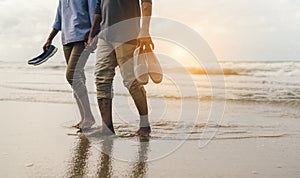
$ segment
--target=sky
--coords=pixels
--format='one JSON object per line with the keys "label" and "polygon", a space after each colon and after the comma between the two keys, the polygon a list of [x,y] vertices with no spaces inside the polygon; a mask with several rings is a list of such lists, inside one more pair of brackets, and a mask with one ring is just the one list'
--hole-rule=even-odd
{"label": "sky", "polygon": [[[219,60],[236,60],[240,61],[251,60],[259,61],[272,60],[300,60],[300,0],[184,0],[153,0],[153,16],[173,19],[187,25],[199,33],[208,43],[215,53]],[[0,60],[17,61],[25,61],[41,53],[42,47],[52,27],[58,2],[58,0],[45,1],[37,0],[0,0]],[[57,36],[53,43],[60,49],[57,58],[63,58],[61,47],[61,43],[60,36]]]}

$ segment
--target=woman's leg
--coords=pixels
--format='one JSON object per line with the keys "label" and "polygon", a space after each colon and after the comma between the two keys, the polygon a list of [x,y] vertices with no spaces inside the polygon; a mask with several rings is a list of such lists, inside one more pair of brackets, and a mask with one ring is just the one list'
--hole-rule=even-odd
{"label": "woman's leg", "polygon": [[[68,66],[70,55],[71,57],[71,53],[73,48],[73,42],[72,44],[64,45],[63,48],[65,59]],[[79,124],[77,124],[74,126],[78,125],[83,121],[84,117],[84,110],[80,103],[80,102],[77,96],[74,93],[74,97],[76,101],[77,105],[78,106],[81,117],[81,122],[80,120]]]}
{"label": "woman's leg", "polygon": [[85,47],[83,42],[78,42],[68,45],[64,46],[64,48],[66,59],[68,56],[67,65],[68,63],[67,68],[66,76],[67,80],[72,87],[73,89],[77,104],[79,108],[82,120],[79,124],[79,127],[86,128],[86,127],[90,127],[95,123],[93,115],[91,111],[90,104],[87,91],[85,84],[85,80],[84,67],[87,61],[88,57],[89,56],[87,56],[83,58],[82,59],[81,54]]}

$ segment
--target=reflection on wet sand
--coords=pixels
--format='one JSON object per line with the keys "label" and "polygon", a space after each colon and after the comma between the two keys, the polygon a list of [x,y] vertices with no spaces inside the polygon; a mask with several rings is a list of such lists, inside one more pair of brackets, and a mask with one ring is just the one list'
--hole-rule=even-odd
{"label": "reflection on wet sand", "polygon": [[132,176],[130,176],[135,178],[137,177],[142,178],[146,177],[147,171],[148,169],[147,164],[148,154],[149,142],[149,138],[141,138],[140,141],[139,147],[138,154],[136,162],[133,163]]}
{"label": "reflection on wet sand", "polygon": [[106,138],[102,143],[102,151],[100,157],[100,158],[97,169],[97,177],[100,178],[111,178],[113,174],[112,163],[111,156],[112,158],[112,151],[113,147],[114,139],[110,138]]}
{"label": "reflection on wet sand", "polygon": [[87,170],[87,163],[90,146],[90,141],[86,138],[83,138],[79,139],[78,145],[75,150],[72,158],[72,162],[71,166],[69,170],[68,177],[84,177],[86,174]]}
{"label": "reflection on wet sand", "polygon": [[[79,140],[77,147],[75,148],[74,155],[72,155],[72,161],[68,170],[66,177],[88,177],[87,174],[89,171],[89,176],[101,178],[122,177],[125,175],[117,175],[117,173],[120,174],[120,172],[114,172],[113,165],[113,151],[115,138],[105,138],[101,143],[101,152],[99,157],[97,166],[95,171],[93,170],[88,171],[88,161],[92,147],[91,148],[91,143],[88,138],[82,136]],[[149,138],[140,138],[139,141],[139,147],[137,151],[136,159],[130,166],[131,168],[129,173],[129,177],[136,178],[142,178],[146,177],[148,168],[147,163],[148,158]]]}

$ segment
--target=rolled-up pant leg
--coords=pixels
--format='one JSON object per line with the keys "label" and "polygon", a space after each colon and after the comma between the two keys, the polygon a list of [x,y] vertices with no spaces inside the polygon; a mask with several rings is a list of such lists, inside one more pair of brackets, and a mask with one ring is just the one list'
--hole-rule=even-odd
{"label": "rolled-up pant leg", "polygon": [[112,90],[113,79],[115,75],[115,69],[117,65],[117,61],[115,53],[113,46],[109,43],[102,39],[99,39],[98,42],[96,57],[97,58],[95,70],[95,78],[97,93],[97,99],[104,99],[102,98],[108,99],[112,99],[113,97],[113,88]]}
{"label": "rolled-up pant leg", "polygon": [[136,48],[136,44],[129,43],[125,43],[116,47],[115,51],[117,59],[118,64],[120,68],[121,74],[123,78],[123,81],[124,85],[129,91],[133,99],[138,110],[140,115],[146,115],[148,114],[148,110],[146,96],[146,92],[143,85],[140,84],[136,79],[134,74],[133,55],[134,51]]}

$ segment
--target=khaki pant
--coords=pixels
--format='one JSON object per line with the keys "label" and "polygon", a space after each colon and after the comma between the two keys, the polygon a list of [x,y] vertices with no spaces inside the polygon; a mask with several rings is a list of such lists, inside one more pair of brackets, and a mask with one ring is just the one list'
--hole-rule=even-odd
{"label": "khaki pant", "polygon": [[86,80],[86,78],[84,72],[84,67],[87,61],[88,57],[89,56],[83,57],[85,58],[80,57],[85,47],[84,42],[75,42],[63,46],[64,53],[67,64],[66,77],[67,80],[72,87],[73,88],[75,97],[78,98],[82,97],[82,95],[87,95],[87,89],[85,84]]}
{"label": "khaki pant", "polygon": [[146,93],[144,87],[136,79],[134,75],[133,56],[134,51],[136,47],[136,43],[131,42],[122,44],[113,44],[106,41],[100,38],[98,42],[97,51],[96,55],[97,59],[95,72],[97,93],[97,98],[100,99],[104,98],[111,99],[113,98],[113,92],[112,87],[113,79],[115,75],[115,68],[119,65],[123,80],[123,84],[129,91],[132,97],[137,105],[141,105],[146,104]]}

